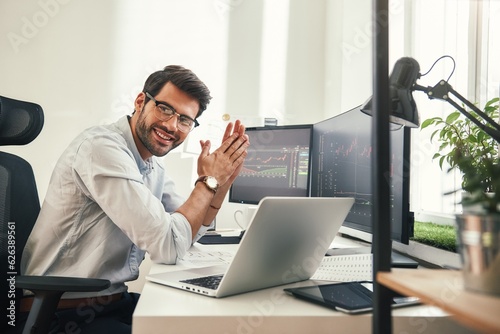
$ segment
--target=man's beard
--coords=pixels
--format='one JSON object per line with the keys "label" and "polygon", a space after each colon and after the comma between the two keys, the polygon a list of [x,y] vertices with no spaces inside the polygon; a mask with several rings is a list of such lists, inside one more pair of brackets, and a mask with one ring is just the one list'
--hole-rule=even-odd
{"label": "man's beard", "polygon": [[145,110],[143,109],[139,118],[137,122],[136,129],[136,133],[139,139],[146,148],[151,153],[155,156],[161,157],[166,155],[170,151],[179,146],[182,142],[175,133],[166,129],[162,126],[155,126],[161,129],[165,132],[175,137],[175,141],[172,142],[172,145],[167,147],[163,145],[155,144],[155,140],[150,138],[150,136],[153,136],[153,126],[148,127],[145,120]]}

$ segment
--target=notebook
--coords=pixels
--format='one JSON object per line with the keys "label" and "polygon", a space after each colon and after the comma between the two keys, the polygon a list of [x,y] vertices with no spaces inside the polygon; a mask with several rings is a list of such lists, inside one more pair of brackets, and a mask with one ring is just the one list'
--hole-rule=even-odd
{"label": "notebook", "polygon": [[[267,197],[261,200],[232,260],[229,264],[198,268],[193,268],[148,275],[146,277],[149,281],[212,297],[223,297],[309,279],[315,273],[354,202],[353,198],[286,197]],[[206,286],[206,282],[213,285]]]}

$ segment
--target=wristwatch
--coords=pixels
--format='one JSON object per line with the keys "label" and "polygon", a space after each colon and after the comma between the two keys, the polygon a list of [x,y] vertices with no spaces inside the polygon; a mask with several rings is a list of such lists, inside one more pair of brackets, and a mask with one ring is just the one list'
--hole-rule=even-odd
{"label": "wristwatch", "polygon": [[196,180],[195,185],[195,187],[198,182],[202,182],[208,187],[206,188],[211,189],[215,194],[219,187],[219,185],[215,177],[211,176],[201,176]]}

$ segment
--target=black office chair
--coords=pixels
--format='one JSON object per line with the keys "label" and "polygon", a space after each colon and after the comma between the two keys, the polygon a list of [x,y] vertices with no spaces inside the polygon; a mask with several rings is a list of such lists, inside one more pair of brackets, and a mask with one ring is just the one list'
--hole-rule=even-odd
{"label": "black office chair", "polygon": [[[9,332],[18,333],[20,329],[11,325],[18,322],[20,300],[23,296],[23,289],[29,290],[34,293],[34,300],[23,333],[47,333],[61,296],[65,292],[79,292],[100,291],[108,288],[110,284],[109,280],[68,277],[34,276],[26,276],[20,275],[20,264],[23,250],[40,210],[40,204],[35,179],[31,165],[23,159],[15,155],[0,151],[0,235],[2,274],[6,276],[1,280],[2,294],[7,296],[3,308],[7,310],[7,319],[1,321],[1,333]],[[11,145],[26,145],[35,139],[42,129],[44,121],[43,109],[38,105],[33,103],[20,101],[0,96],[0,146]]]}

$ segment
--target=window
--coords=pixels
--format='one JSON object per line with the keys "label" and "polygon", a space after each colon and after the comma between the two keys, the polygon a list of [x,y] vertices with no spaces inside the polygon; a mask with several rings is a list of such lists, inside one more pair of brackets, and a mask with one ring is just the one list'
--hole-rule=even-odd
{"label": "window", "polygon": [[[450,55],[455,59],[456,69],[449,83],[462,95],[472,102],[478,102],[481,106],[489,99],[499,94],[500,66],[494,59],[499,59],[500,55],[499,43],[494,39],[494,32],[499,31],[500,25],[494,18],[500,14],[500,3],[496,1],[457,1],[453,0],[427,1],[392,1],[393,6],[402,6],[404,14],[391,21],[390,53],[392,63],[402,56],[411,56],[419,62],[422,74],[427,72],[435,61],[443,55]],[[461,210],[460,202],[460,191],[451,196],[443,194],[460,188],[460,174],[440,170],[437,161],[431,160],[438,147],[429,141],[431,129],[421,130],[417,129],[412,132],[413,140],[412,146],[411,205],[418,218],[419,214],[447,215],[451,216]],[[429,100],[423,93],[415,92],[414,94],[422,121],[437,115],[444,116],[453,111],[453,107],[443,101]],[[443,79],[447,79],[451,73],[453,65],[450,60],[442,59],[430,73],[419,80],[420,85],[433,86]]]}

